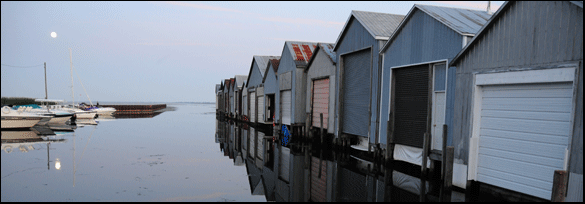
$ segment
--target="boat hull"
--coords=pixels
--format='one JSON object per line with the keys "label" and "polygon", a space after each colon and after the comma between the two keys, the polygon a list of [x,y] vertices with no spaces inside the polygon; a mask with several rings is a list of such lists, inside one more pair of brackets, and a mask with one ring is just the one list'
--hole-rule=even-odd
{"label": "boat hull", "polygon": [[33,126],[39,122],[44,117],[33,117],[13,116],[15,117],[9,116],[2,116],[1,121],[1,128],[29,128]]}

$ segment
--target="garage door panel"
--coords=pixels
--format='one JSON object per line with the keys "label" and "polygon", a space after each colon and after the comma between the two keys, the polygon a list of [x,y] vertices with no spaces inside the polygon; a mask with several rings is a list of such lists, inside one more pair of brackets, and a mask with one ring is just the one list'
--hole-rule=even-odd
{"label": "garage door panel", "polygon": [[255,122],[256,114],[256,97],[255,92],[251,92],[253,93],[250,93],[250,117],[249,115],[250,122]]}
{"label": "garage door panel", "polygon": [[343,91],[341,99],[343,103],[342,116],[342,124],[340,124],[343,132],[355,135],[366,137],[368,136],[370,115],[369,114],[371,73],[372,65],[371,60],[372,53],[370,48],[363,50],[348,54],[343,56],[343,77],[342,81],[343,85]]}
{"label": "garage door panel", "polygon": [[562,91],[566,89],[536,89],[532,90],[518,89],[513,89],[509,91],[503,92],[501,91],[507,89],[493,89],[485,90],[483,94],[483,98],[528,98],[540,95],[545,98],[572,98],[572,92]]}
{"label": "garage door panel", "polygon": [[512,85],[504,85],[482,86],[481,91],[482,96],[481,103],[477,177],[478,181],[506,188],[550,200],[554,170],[564,169],[566,149],[568,145],[572,127],[571,123],[572,99],[572,83],[544,83],[542,84]]}
{"label": "garage door panel", "polygon": [[558,159],[559,158],[553,158],[534,155],[522,153],[509,152],[505,152],[498,149],[495,149],[483,148],[479,151],[479,155],[486,156],[498,157],[503,158],[514,158],[511,160],[523,161],[546,166],[557,167],[561,167],[564,165],[563,161]]}
{"label": "garage door panel", "polygon": [[320,114],[323,114],[323,128],[328,128],[329,96],[329,78],[323,78],[325,79],[314,80],[313,83],[313,95],[312,93],[313,98],[312,105],[313,105],[312,110],[312,126],[317,127],[321,126],[320,118]]}
{"label": "garage door panel", "polygon": [[[520,105],[543,106],[552,106],[550,105],[559,106],[570,106],[571,104],[571,100],[558,100],[563,98],[544,98],[540,97],[526,98],[488,98],[484,97],[483,99],[484,105],[494,105],[511,106]],[[571,98],[566,98],[569,99]]]}
{"label": "garage door panel", "polygon": [[290,125],[291,121],[291,103],[292,97],[291,93],[293,93],[289,90],[287,91],[282,91],[280,95],[281,99],[280,101],[281,105],[281,107],[280,105],[281,111],[282,123],[285,124]]}
{"label": "garage door panel", "polygon": [[513,119],[524,119],[543,120],[547,120],[560,121],[569,122],[572,116],[568,113],[550,112],[544,112],[522,111],[512,111],[492,110],[482,110],[482,116],[491,117],[495,117]]}
{"label": "garage door panel", "polygon": [[[505,186],[509,188],[510,189],[515,189],[516,191],[526,193],[532,195],[551,195],[552,191],[537,187],[529,185],[521,184],[515,181],[508,179],[503,179],[495,177],[488,176],[484,174],[478,174],[478,178],[484,182],[492,185],[499,186]],[[496,173],[492,173],[489,175],[493,175]],[[550,184],[546,184],[548,185],[552,185],[552,183]]]}
{"label": "garage door panel", "polygon": [[532,120],[509,119],[501,118],[481,117],[482,128],[486,129],[503,130],[517,132],[534,133],[551,135],[568,136],[570,133],[570,127],[571,127],[569,122],[550,121]]}
{"label": "garage door panel", "polygon": [[265,121],[264,110],[265,106],[264,105],[264,96],[259,96],[258,99],[258,105],[257,107],[258,117],[257,121],[259,122],[263,122]]}
{"label": "garage door panel", "polygon": [[[543,181],[552,182],[553,178],[554,172],[557,168],[553,167],[537,165],[520,161],[501,158],[489,156],[484,156],[480,155],[480,161],[482,165],[478,166],[478,175],[484,169],[490,169],[499,172],[505,172],[502,174],[494,174],[490,176],[497,177],[504,177],[507,179],[514,181],[528,181],[532,180],[536,182]],[[530,184],[530,182],[525,182],[525,184],[538,186],[538,183],[534,184]]]}
{"label": "garage door panel", "polygon": [[568,137],[562,136],[547,135],[530,133],[514,132],[498,130],[486,129],[482,128],[479,133],[483,136],[495,136],[499,138],[520,140],[536,142],[542,142],[550,144],[563,145],[568,144]]}
{"label": "garage door panel", "polygon": [[533,142],[520,140],[499,138],[487,136],[482,136],[480,139],[480,148],[485,148],[498,149],[504,151],[520,153],[535,155],[554,158],[563,159],[565,152],[565,145],[561,145],[549,144],[541,142]]}

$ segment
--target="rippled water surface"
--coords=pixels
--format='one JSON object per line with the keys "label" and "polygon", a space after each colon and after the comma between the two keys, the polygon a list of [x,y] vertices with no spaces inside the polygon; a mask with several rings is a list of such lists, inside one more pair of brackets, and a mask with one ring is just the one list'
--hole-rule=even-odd
{"label": "rippled water surface", "polygon": [[252,195],[245,166],[236,166],[231,158],[225,157],[219,145],[215,142],[216,120],[214,105],[192,104],[169,104],[170,110],[150,118],[96,119],[98,125],[89,125],[79,126],[72,132],[49,130],[2,131],[1,176],[1,201],[194,201],[267,201],[263,195]]}

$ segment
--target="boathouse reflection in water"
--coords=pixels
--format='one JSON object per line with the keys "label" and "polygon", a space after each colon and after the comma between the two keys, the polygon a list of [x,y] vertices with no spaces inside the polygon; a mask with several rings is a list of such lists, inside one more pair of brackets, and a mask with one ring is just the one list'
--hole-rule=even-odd
{"label": "boathouse reflection in water", "polygon": [[280,141],[276,141],[271,130],[261,130],[244,123],[236,123],[232,121],[217,120],[215,140],[223,154],[233,160],[235,166],[246,165],[251,195],[264,195],[267,201],[289,202],[302,201],[330,202],[334,201],[357,202],[417,201],[466,201],[463,193],[442,191],[439,179],[422,180],[416,166],[403,163],[399,165],[391,165],[397,168],[385,167],[380,164],[376,164],[348,153],[323,149],[311,143],[290,143],[287,147],[280,145]]}

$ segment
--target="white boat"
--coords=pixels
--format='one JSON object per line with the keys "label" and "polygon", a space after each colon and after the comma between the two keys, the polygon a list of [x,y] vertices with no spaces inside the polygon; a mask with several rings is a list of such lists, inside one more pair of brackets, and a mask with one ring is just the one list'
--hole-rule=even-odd
{"label": "white boat", "polygon": [[43,119],[50,118],[49,116],[43,116],[32,113],[28,113],[23,111],[24,107],[19,110],[14,110],[9,107],[5,106],[6,107],[2,107],[1,116],[1,128],[29,128],[33,126]]}
{"label": "white boat", "polygon": [[43,123],[45,121],[41,120],[37,125],[64,125],[70,118],[74,116],[74,114],[66,111],[60,110],[54,110],[50,109],[49,110],[47,106],[39,106],[35,104],[31,104],[29,105],[25,105],[25,107],[32,107],[30,108],[25,109],[25,112],[28,112],[46,116],[53,116],[47,122]]}

